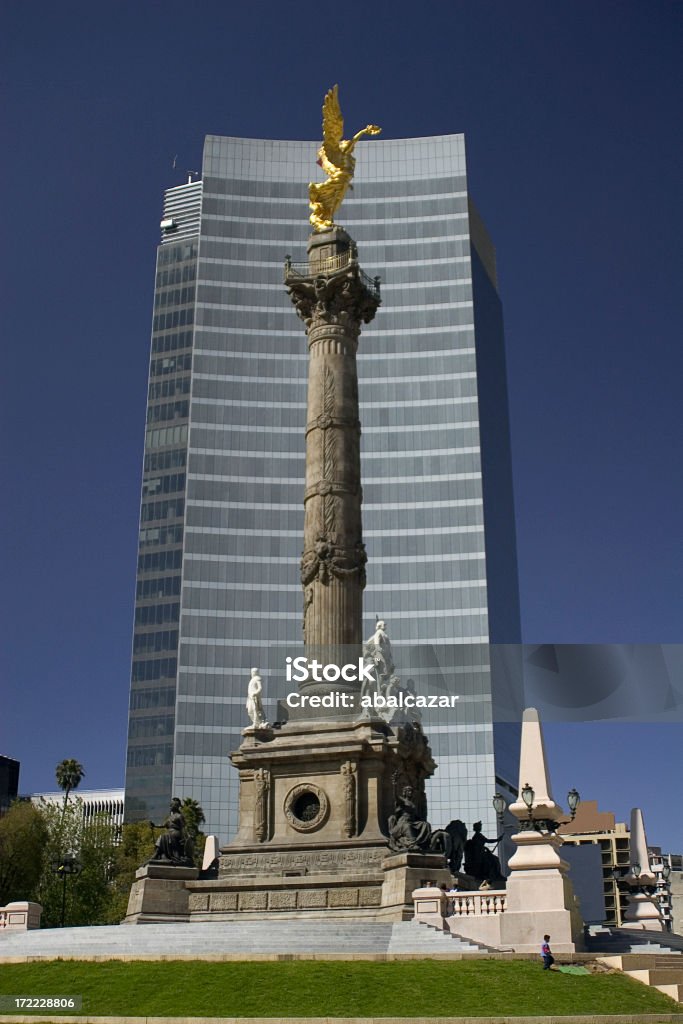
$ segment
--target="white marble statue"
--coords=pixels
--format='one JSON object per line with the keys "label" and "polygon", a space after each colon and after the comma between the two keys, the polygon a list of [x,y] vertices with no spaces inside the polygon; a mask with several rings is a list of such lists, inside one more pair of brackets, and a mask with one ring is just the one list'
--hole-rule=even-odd
{"label": "white marble statue", "polygon": [[251,677],[248,684],[247,694],[246,709],[252,723],[251,727],[255,729],[268,726],[263,713],[262,695],[263,687],[258,667],[251,668]]}
{"label": "white marble statue", "polygon": [[386,628],[386,620],[378,620],[373,634],[364,645],[364,655],[371,658],[374,662],[379,677],[388,680],[394,673],[394,663],[391,645]]}

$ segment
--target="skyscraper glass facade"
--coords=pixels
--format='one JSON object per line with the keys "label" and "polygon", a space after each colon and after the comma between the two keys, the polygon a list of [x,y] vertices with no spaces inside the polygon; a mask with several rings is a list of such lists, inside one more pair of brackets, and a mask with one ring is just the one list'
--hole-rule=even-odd
{"label": "skyscraper glass facade", "polygon": [[[302,600],[298,569],[302,543],[307,350],[304,333],[281,283],[284,256],[303,259],[308,235],[307,183],[315,166],[317,144],[207,137],[201,181],[167,191],[158,260],[142,508],[126,795],[129,818],[163,815],[173,792],[201,801],[209,830],[226,839],[236,824],[237,780],[226,755],[240,744],[248,669],[258,664],[265,679],[267,716],[276,717],[275,698],[284,694],[284,659],[301,641]],[[362,428],[363,530],[369,561],[365,600],[366,636],[372,634],[376,615],[387,620],[399,674],[425,693],[459,693],[458,709],[447,717],[425,714],[424,723],[439,768],[428,788],[431,821],[438,826],[455,817],[492,827],[491,795],[504,782],[516,782],[514,742],[496,723],[496,684],[487,645],[520,640],[503,333],[493,248],[468,194],[463,135],[366,143],[359,145],[357,178],[337,218],[357,242],[364,270],[382,279],[383,306],[361,337],[358,360]]]}

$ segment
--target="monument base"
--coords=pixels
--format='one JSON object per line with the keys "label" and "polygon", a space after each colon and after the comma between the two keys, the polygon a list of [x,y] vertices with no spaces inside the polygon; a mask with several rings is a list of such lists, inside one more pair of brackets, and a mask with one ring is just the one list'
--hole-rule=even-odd
{"label": "monument base", "polygon": [[394,784],[397,777],[419,789],[421,779],[432,771],[431,754],[421,729],[413,724],[389,726],[384,720],[367,716],[325,721],[318,718],[291,720],[269,737],[247,734],[232,760],[240,773],[240,828],[234,840],[220,851],[218,879],[187,882],[189,915],[192,921],[227,919],[244,915],[402,920],[412,917],[411,891],[424,880],[452,883],[442,854],[387,853],[387,820],[395,805]]}
{"label": "monument base", "polygon": [[453,879],[442,854],[426,854],[414,852],[390,853],[381,864],[384,874],[382,894],[382,906],[385,918],[396,920],[411,920],[414,915],[413,891],[425,887],[438,887],[444,882],[450,889]]}
{"label": "monument base", "polygon": [[630,929],[640,929],[661,932],[665,930],[660,910],[654,898],[641,891],[628,893],[628,905],[623,918],[623,927]]}
{"label": "monument base", "polygon": [[312,849],[295,854],[285,851],[256,855],[239,855],[238,863],[224,864],[219,879],[199,880],[197,870],[149,865],[139,869],[132,890],[125,925],[167,921],[220,921],[262,918],[331,918],[376,921],[401,921],[413,918],[412,891],[422,885],[452,884],[452,877],[441,854],[401,853],[388,855],[384,846],[318,851]]}
{"label": "monument base", "polygon": [[220,851],[217,878],[199,880],[197,871],[150,864],[140,870],[133,886],[126,923],[167,920],[227,920],[253,916],[330,917],[401,921],[413,917],[412,891],[422,884],[453,884],[443,853],[390,853],[387,847],[388,821],[396,806],[396,788],[401,782],[417,793],[424,792],[424,779],[434,769],[429,746],[417,723],[388,724],[382,719],[365,716],[350,721],[290,721],[280,729],[246,729],[239,749],[231,758],[240,775],[240,824],[234,840]]}
{"label": "monument base", "polygon": [[189,913],[189,893],[186,887],[187,882],[197,879],[199,872],[197,868],[181,867],[172,864],[150,863],[137,869],[136,878],[131,888],[127,912],[122,924],[135,924],[177,921],[187,921]]}
{"label": "monument base", "polygon": [[510,945],[518,952],[538,952],[545,933],[551,935],[551,949],[560,953],[580,951],[584,946],[583,922],[571,882],[567,874],[569,866],[560,856],[561,840],[555,835],[528,829],[512,837],[518,848],[509,863],[511,871],[506,890],[506,910],[500,919],[500,937],[502,946]]}

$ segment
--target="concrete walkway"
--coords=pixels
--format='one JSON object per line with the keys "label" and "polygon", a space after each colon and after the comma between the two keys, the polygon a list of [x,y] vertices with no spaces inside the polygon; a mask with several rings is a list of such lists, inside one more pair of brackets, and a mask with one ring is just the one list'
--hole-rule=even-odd
{"label": "concrete walkway", "polygon": [[[306,1017],[248,1018],[244,1017],[198,1018],[88,1016],[74,1017],[61,1016],[57,1018],[60,1024],[680,1024],[682,1017],[674,1012],[649,1014],[567,1015],[512,1016],[442,1017]],[[33,1015],[13,1016],[2,1014],[2,1021],[8,1024],[53,1024],[55,1017]]]}

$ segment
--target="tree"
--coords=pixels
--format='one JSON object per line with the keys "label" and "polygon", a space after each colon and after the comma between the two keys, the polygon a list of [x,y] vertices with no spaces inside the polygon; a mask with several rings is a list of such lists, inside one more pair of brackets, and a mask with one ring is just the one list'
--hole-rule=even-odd
{"label": "tree", "polygon": [[[41,876],[37,885],[35,899],[43,906],[42,925],[54,928],[62,922],[62,900],[65,900],[65,922],[69,925],[89,925],[109,923],[112,892],[112,879],[115,851],[115,831],[107,814],[98,815],[86,823],[83,816],[82,801],[77,800],[62,809],[46,803],[41,809],[47,828],[47,841],[44,847]],[[76,857],[80,866],[80,873],[63,878],[54,869],[70,853]]]}
{"label": "tree", "polygon": [[48,833],[46,822],[40,811],[28,801],[15,801],[0,821],[0,907],[10,902],[35,899],[35,890],[42,871],[44,851]]}
{"label": "tree", "polygon": [[200,827],[205,821],[205,816],[202,808],[198,801],[191,797],[185,797],[182,802],[181,809],[185,822],[185,824],[188,835],[192,841],[195,864],[201,867],[204,847],[206,838],[205,834],[201,832]]}
{"label": "tree", "polygon": [[65,792],[64,805],[64,811],[66,811],[67,804],[70,791],[77,788],[85,774],[83,766],[76,759],[65,759],[56,766],[56,780],[59,788]]}
{"label": "tree", "polygon": [[206,821],[202,806],[192,797],[185,797],[182,802],[181,811],[185,821],[186,828],[188,832],[194,840],[200,832],[200,826]]}
{"label": "tree", "polygon": [[[119,923],[125,915],[136,870],[152,856],[156,837],[164,830],[144,822],[123,825],[118,831],[105,813],[84,821],[82,801],[77,798],[64,807],[44,802],[37,807],[27,802],[16,802],[0,821],[0,905],[17,900],[30,900],[43,905],[42,926],[55,927],[61,923],[62,902],[65,898],[65,920],[67,925],[94,925]],[[80,873],[63,878],[54,869],[69,852],[76,857],[81,868]]]}

